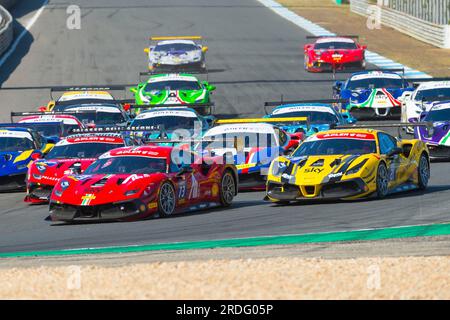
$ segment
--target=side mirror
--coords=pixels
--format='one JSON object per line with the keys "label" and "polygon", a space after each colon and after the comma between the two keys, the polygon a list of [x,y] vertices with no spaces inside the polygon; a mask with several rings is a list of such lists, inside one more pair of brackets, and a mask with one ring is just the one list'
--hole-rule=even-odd
{"label": "side mirror", "polygon": [[391,151],[386,154],[387,158],[391,158],[395,156],[396,155],[401,154],[403,151],[403,149],[399,147],[397,147],[391,150]]}
{"label": "side mirror", "polygon": [[138,93],[138,88],[136,87],[131,87],[130,90],[130,92],[134,93],[134,94]]}
{"label": "side mirror", "polygon": [[367,49],[367,45],[365,45],[361,46],[362,49],[365,50]]}
{"label": "side mirror", "polygon": [[210,84],[206,81],[205,81],[201,84],[203,84],[206,89],[206,90],[210,91],[210,92],[215,90],[216,88],[216,86]]}
{"label": "side mirror", "polygon": [[78,175],[81,174],[81,163],[75,163],[72,168],[73,173]]}
{"label": "side mirror", "polygon": [[342,86],[342,82],[338,81],[333,85],[333,91],[336,93],[340,93]]}
{"label": "side mirror", "polygon": [[41,154],[39,153],[34,153],[31,155],[31,158],[32,160],[36,160],[41,159]]}

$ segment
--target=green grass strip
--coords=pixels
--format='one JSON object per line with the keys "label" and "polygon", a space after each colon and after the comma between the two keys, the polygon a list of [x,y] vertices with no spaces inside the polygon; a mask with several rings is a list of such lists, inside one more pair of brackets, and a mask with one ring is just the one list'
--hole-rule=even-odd
{"label": "green grass strip", "polygon": [[417,237],[450,235],[450,224],[446,223],[444,224],[436,224],[417,226],[396,227],[371,230],[360,230],[344,232],[338,232],[311,234],[272,236],[247,238],[215,240],[187,242],[168,243],[141,245],[75,249],[63,250],[35,251],[4,253],[0,253],[0,258],[44,256],[55,256],[89,254],[125,253],[151,251],[207,249],[217,248],[248,247],[274,245],[281,245],[332,242],[353,241],[362,241]]}

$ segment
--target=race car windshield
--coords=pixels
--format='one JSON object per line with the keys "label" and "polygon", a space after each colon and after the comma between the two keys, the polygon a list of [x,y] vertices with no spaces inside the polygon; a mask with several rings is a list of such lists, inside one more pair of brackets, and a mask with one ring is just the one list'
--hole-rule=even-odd
{"label": "race car windshield", "polygon": [[437,98],[441,97],[444,99],[448,99],[449,96],[450,98],[450,88],[437,88],[435,89],[421,90],[417,92],[414,100],[417,101],[423,101],[421,100],[430,101],[426,98],[433,98],[430,100],[437,101],[441,101]]}
{"label": "race car windshield", "polygon": [[324,155],[342,155],[365,154],[376,153],[376,144],[374,140],[341,139],[324,139],[322,140],[318,140],[307,142],[302,143],[297,150],[293,154],[294,157],[305,156]]}
{"label": "race car windshield", "polygon": [[0,152],[15,152],[34,149],[34,146],[32,141],[28,139],[19,137],[0,137]]}
{"label": "race car windshield", "polygon": [[404,84],[403,80],[400,78],[393,78],[376,77],[356,80],[350,80],[347,85],[345,89],[354,90],[363,89],[386,88],[403,88]]}
{"label": "race car windshield", "polygon": [[163,127],[167,131],[171,131],[182,128],[189,129],[194,129],[195,124],[196,120],[198,122],[200,121],[195,117],[188,117],[172,115],[170,116],[162,116],[154,117],[143,119],[135,119],[131,126],[159,126]]}
{"label": "race car windshield", "polygon": [[176,51],[182,52],[198,50],[199,48],[196,46],[192,44],[178,43],[171,43],[173,44],[169,44],[157,45],[154,50],[156,52],[178,52]]}
{"label": "race car windshield", "polygon": [[54,136],[61,136],[63,133],[59,124],[57,125],[42,125],[36,124],[32,126],[34,130],[38,132],[41,136],[47,137]]}
{"label": "race car windshield", "polygon": [[314,45],[314,49],[318,50],[323,49],[357,49],[357,47],[355,43],[353,42],[340,42],[332,41],[334,42],[329,42],[317,43]]}
{"label": "race car windshield", "polygon": [[[339,121],[336,115],[328,112],[310,111],[298,111],[294,112],[285,113],[277,114],[272,114],[271,117],[289,118],[290,117],[309,117],[309,119],[310,123],[321,124],[336,123]],[[286,123],[281,123],[277,125],[286,125]]]}
{"label": "race car windshield", "polygon": [[64,145],[56,146],[44,157],[47,159],[58,159],[81,158],[98,158],[102,154],[106,152],[115,148],[123,147],[124,145],[120,144],[98,143],[94,143],[80,143]]}
{"label": "race car windshield", "polygon": [[85,174],[148,174],[161,172],[166,173],[167,171],[166,159],[162,158],[156,158],[133,156],[125,156],[123,157],[115,157],[99,159],[86,169]]}
{"label": "race car windshield", "polygon": [[207,141],[203,142],[203,149],[209,150],[209,149],[213,150],[227,148],[234,148],[235,144],[237,144],[244,148],[265,147],[274,147],[278,146],[278,144],[274,134],[266,133],[244,132],[235,132],[231,133],[226,133],[214,135],[204,136]]}
{"label": "race car windshield", "polygon": [[166,80],[168,81],[163,81],[147,83],[144,90],[147,92],[157,91],[170,90],[175,90],[173,91],[182,90],[201,90],[201,86],[200,85],[197,81],[177,80]]}
{"label": "race car windshield", "polygon": [[94,111],[90,112],[85,112],[77,114],[74,114],[80,122],[84,123],[82,124],[94,123],[98,125],[113,125],[119,123],[125,122],[126,121],[121,113],[117,112],[109,112]]}
{"label": "race car windshield", "polygon": [[443,121],[450,121],[450,108],[446,108],[448,109],[435,110],[431,110],[424,119],[424,121],[436,122]]}

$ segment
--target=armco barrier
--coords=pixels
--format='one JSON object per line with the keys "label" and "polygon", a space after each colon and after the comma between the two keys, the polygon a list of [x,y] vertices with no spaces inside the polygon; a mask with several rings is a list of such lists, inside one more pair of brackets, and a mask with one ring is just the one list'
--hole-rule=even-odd
{"label": "armco barrier", "polygon": [[351,11],[361,15],[367,16],[371,15],[380,17],[380,22],[384,25],[388,26],[422,41],[441,48],[450,48],[450,25],[440,25],[432,23],[392,9],[371,4],[366,0],[351,0],[350,5]]}
{"label": "armco barrier", "polygon": [[0,27],[0,55],[4,53],[8,48],[13,40],[13,19],[9,12],[1,6],[0,7],[0,14],[1,18]]}

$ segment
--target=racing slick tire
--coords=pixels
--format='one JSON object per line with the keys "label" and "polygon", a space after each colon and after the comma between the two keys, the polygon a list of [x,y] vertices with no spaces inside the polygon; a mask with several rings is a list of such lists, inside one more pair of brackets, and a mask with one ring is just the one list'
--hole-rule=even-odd
{"label": "racing slick tire", "polygon": [[389,181],[389,173],[387,168],[384,162],[381,162],[378,167],[376,181],[376,194],[378,199],[382,199],[383,198],[387,195],[389,191],[388,187]]}
{"label": "racing slick tire", "polygon": [[227,171],[225,171],[221,179],[220,186],[220,202],[223,207],[227,207],[231,205],[236,192],[236,183],[235,179],[232,174],[228,169]]}
{"label": "racing slick tire", "polygon": [[430,166],[428,158],[426,154],[424,153],[423,152],[419,160],[418,173],[418,184],[419,190],[425,190],[428,184],[428,183],[430,176]]}
{"label": "racing slick tire", "polygon": [[175,191],[173,185],[169,182],[164,182],[161,186],[160,191],[158,197],[158,210],[161,218],[162,217],[167,217],[172,215],[175,210],[176,206],[176,196]]}

